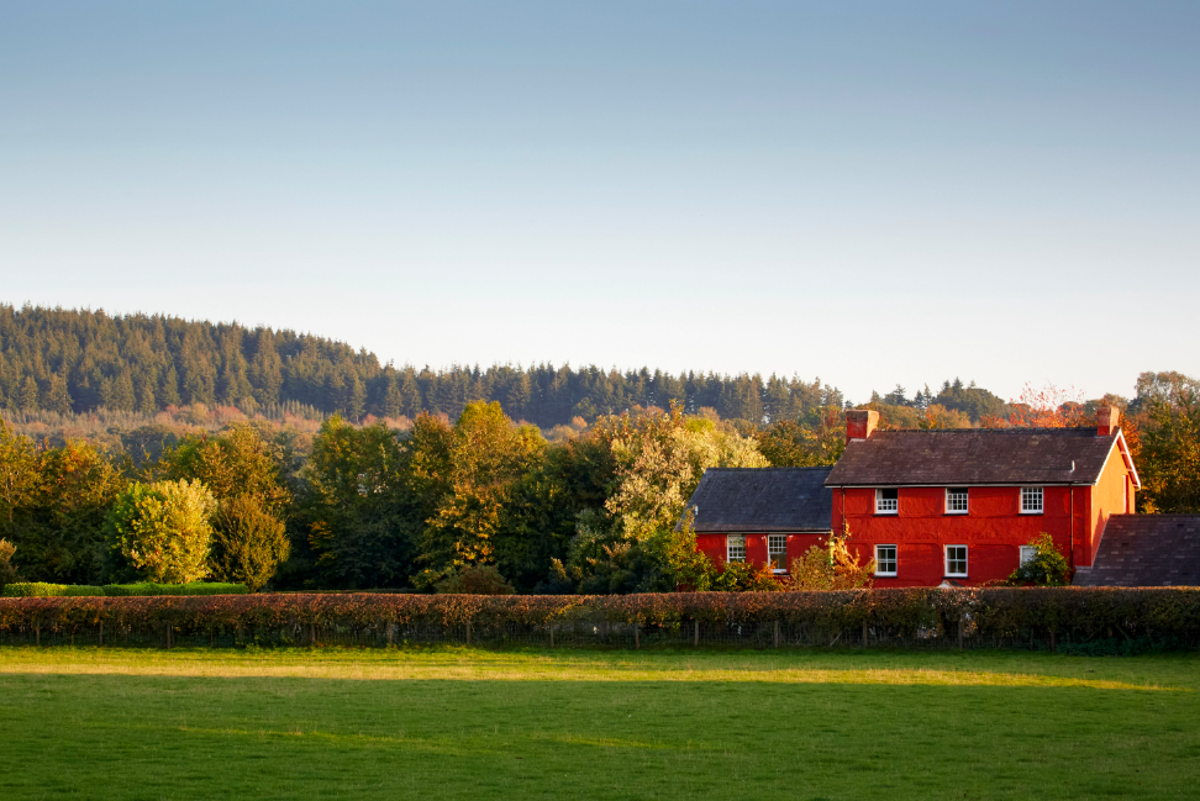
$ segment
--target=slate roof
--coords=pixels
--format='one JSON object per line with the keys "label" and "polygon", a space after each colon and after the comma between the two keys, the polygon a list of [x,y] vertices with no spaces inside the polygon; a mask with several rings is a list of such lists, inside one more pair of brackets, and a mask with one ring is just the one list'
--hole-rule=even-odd
{"label": "slate roof", "polygon": [[730,532],[830,532],[832,513],[832,491],[824,486],[831,467],[805,467],[799,468],[708,468],[689,502],[689,507],[698,507],[694,521],[694,529],[697,533]]}
{"label": "slate roof", "polygon": [[873,432],[869,438],[850,442],[826,482],[826,486],[1037,484],[1096,483],[1118,434],[1099,437],[1095,427],[1080,428],[1016,429],[885,430]]}
{"label": "slate roof", "polygon": [[1074,582],[1077,586],[1149,587],[1154,586],[1200,586],[1200,515],[1133,515],[1112,515],[1108,520],[1092,569],[1077,570]]}

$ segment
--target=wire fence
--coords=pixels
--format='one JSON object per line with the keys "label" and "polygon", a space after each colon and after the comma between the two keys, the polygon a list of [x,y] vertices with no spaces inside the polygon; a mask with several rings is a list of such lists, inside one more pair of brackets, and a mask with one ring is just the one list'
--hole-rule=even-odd
{"label": "wire fence", "polygon": [[944,628],[919,628],[915,631],[890,630],[882,626],[832,629],[783,621],[725,623],[696,620],[663,624],[620,623],[601,620],[579,620],[538,626],[513,622],[447,625],[418,623],[354,626],[292,623],[284,626],[221,627],[201,630],[172,626],[99,625],[44,630],[36,626],[22,626],[0,633],[0,646],[102,646],[160,648],[322,647],[327,646],[370,648],[451,645],[491,648],[634,649],[701,649],[706,648],[769,649],[792,648],[942,650],[950,649],[1095,650],[1102,652],[1169,650],[1197,647],[1200,643],[1174,638],[1128,638],[1119,633],[1087,639],[1031,630],[1007,637],[978,635],[969,622]]}

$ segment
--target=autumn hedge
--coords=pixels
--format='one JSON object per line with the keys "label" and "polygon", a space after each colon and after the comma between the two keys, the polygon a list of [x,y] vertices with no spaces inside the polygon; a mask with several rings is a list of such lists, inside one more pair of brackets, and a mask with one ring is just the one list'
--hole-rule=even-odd
{"label": "autumn hedge", "polygon": [[683,630],[694,623],[736,626],[776,624],[829,637],[845,632],[844,642],[859,643],[858,635],[880,642],[937,637],[949,642],[962,635],[971,642],[1016,645],[1036,641],[1083,643],[1099,638],[1172,640],[1176,647],[1200,645],[1200,588],[1107,589],[1083,588],[1020,589],[890,589],[816,593],[692,593],[609,596],[522,596],[318,594],[126,597],[40,597],[0,599],[0,632],[16,640],[28,633],[74,633],[103,627],[110,632],[139,629],[174,632],[178,635],[238,631],[251,640],[256,632],[354,629],[381,632],[400,626],[464,627],[515,627],[538,631],[609,624],[637,625],[640,632]]}

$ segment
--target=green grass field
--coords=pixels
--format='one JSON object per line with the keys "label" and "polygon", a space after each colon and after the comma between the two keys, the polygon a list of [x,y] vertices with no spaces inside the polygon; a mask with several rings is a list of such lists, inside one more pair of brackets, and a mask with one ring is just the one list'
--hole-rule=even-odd
{"label": "green grass field", "polygon": [[1011,653],[485,651],[459,648],[384,651],[170,651],[0,647],[0,799],[535,799],[836,799],[1197,798],[1200,791],[1200,654],[1099,659]]}

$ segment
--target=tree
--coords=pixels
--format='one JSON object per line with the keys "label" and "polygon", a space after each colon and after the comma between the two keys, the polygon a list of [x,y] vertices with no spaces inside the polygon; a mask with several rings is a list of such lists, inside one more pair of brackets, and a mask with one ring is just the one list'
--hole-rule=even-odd
{"label": "tree", "polygon": [[16,546],[5,539],[0,539],[0,593],[2,593],[7,584],[16,582],[20,580],[12,561]]}
{"label": "tree", "polygon": [[847,527],[840,536],[834,535],[827,540],[824,547],[813,545],[800,557],[792,561],[787,588],[794,591],[824,591],[857,589],[871,586],[875,569],[875,560],[869,560],[865,565],[861,564],[859,555],[850,551],[848,544],[851,536]]}
{"label": "tree", "polygon": [[38,488],[40,481],[40,475],[37,466],[37,452],[33,441],[27,437],[15,434],[4,420],[0,418],[0,512],[10,525],[13,521],[15,510],[20,506],[27,504]]}
{"label": "tree", "polygon": [[277,568],[289,557],[290,547],[285,524],[267,511],[257,496],[241,495],[221,502],[214,520],[212,549],[209,564],[211,574],[221,581],[244,584],[254,593],[274,577]]}
{"label": "tree", "polygon": [[217,507],[217,501],[200,481],[160,481],[149,484],[135,483],[117,497],[107,520],[106,528],[110,550],[140,578],[156,582],[182,584],[205,577],[212,540],[211,518]]}
{"label": "tree", "polygon": [[1200,513],[1200,394],[1184,386],[1172,399],[1170,395],[1153,396],[1144,408],[1145,424],[1140,430],[1141,460],[1139,472],[1143,482],[1142,510],[1166,513]]}
{"label": "tree", "polygon": [[517,485],[525,475],[538,467],[543,459],[546,443],[535,427],[517,426],[506,416],[498,403],[473,402],[466,405],[453,430],[448,451],[447,491],[430,519],[422,538],[421,561],[428,565],[416,580],[421,586],[434,584],[451,571],[474,565],[495,564],[495,542],[504,525],[504,516]]}

